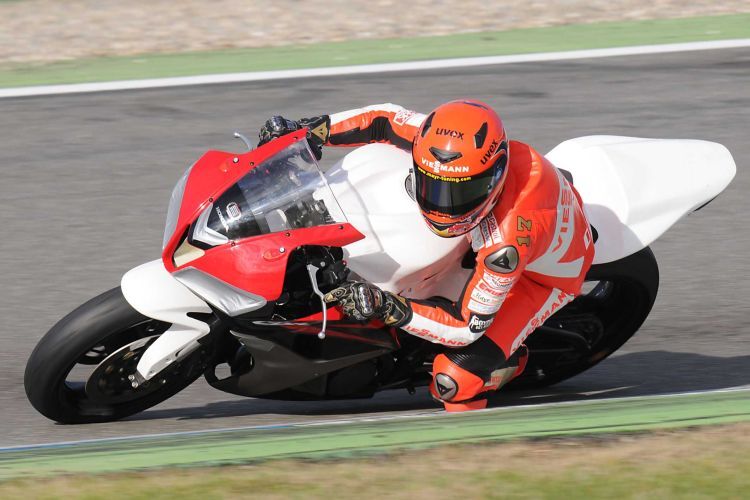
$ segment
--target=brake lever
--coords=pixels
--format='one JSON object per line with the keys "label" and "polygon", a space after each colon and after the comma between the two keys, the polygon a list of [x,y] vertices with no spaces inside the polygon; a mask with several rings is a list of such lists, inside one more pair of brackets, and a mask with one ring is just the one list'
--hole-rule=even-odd
{"label": "brake lever", "polygon": [[[307,264],[308,275],[309,275],[313,291],[316,295],[320,298],[323,318],[321,331],[317,335],[320,340],[325,339],[326,335],[327,319],[327,305],[324,299],[324,294],[319,289],[317,282],[317,272],[320,268],[312,264]],[[325,261],[320,263],[325,267]]]}

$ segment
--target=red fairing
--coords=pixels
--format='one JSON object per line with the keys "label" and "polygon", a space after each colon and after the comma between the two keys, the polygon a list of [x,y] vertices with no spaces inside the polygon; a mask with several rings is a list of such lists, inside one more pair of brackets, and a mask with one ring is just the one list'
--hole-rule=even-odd
{"label": "red fairing", "polygon": [[206,207],[256,166],[293,143],[305,139],[306,129],[275,140],[246,154],[235,154],[217,151],[209,151],[193,166],[187,181],[175,230],[164,249],[162,259],[166,269],[171,273],[183,268],[192,267],[205,272],[233,286],[263,297],[270,301],[277,299],[281,293],[289,255],[297,248],[307,245],[316,245],[342,247],[365,237],[349,223],[338,223],[271,233],[234,240],[206,250],[203,256],[194,259],[179,267],[173,262],[173,255],[183,235]]}
{"label": "red fairing", "polygon": [[[170,261],[180,238],[188,227],[211,202],[250,171],[263,161],[295,142],[304,138],[307,128],[297,133],[284,136],[254,150],[243,154],[239,154],[219,151],[208,151],[195,163],[188,178],[183,196],[176,228],[163,252],[162,257],[166,264]],[[233,162],[236,157],[238,162]]]}
{"label": "red fairing", "polygon": [[[365,237],[350,224],[339,224],[300,229],[262,235],[224,244],[206,251],[204,256],[181,267],[194,267],[236,287],[261,296],[270,301],[278,298],[281,293],[289,254],[300,246],[309,245],[320,245],[342,247]],[[164,259],[165,266],[170,273],[182,268],[175,267],[170,254],[170,258]]]}

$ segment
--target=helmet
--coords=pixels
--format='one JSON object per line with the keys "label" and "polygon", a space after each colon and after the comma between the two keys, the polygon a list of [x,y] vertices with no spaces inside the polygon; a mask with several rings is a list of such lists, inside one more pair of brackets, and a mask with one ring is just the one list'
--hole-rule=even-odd
{"label": "helmet", "polygon": [[508,155],[507,139],[502,121],[496,112],[483,102],[468,100],[458,100],[441,105],[428,115],[415,137],[412,149],[414,194],[423,216],[431,230],[442,237],[452,237],[468,233],[492,210],[502,190],[507,173]]}

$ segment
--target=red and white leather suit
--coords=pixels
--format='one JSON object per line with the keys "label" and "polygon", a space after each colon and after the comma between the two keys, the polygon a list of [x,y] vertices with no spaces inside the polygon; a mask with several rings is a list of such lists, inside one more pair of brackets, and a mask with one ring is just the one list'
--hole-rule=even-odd
{"label": "red and white leather suit", "polygon": [[[459,299],[454,303],[441,300],[408,300],[413,313],[409,322],[401,327],[406,331],[421,338],[453,348],[436,357],[433,367],[436,380],[432,387],[433,395],[447,402],[465,402],[498,387],[521,372],[526,364],[522,355],[509,371],[507,361],[522,346],[526,338],[550,316],[578,295],[594,255],[594,244],[579,194],[552,164],[527,144],[510,140],[508,173],[503,191],[494,209],[468,234],[476,259],[476,266]],[[409,151],[414,137],[426,116],[392,104],[381,104],[330,115],[330,134],[327,146],[353,146],[376,142],[388,143]],[[453,384],[440,384],[439,373],[447,375]]]}

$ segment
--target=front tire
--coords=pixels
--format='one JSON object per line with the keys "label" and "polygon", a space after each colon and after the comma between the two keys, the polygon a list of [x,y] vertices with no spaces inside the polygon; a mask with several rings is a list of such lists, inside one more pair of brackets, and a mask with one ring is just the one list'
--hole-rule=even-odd
{"label": "front tire", "polygon": [[[38,343],[27,362],[24,378],[26,394],[34,408],[49,419],[66,424],[105,422],[116,420],[140,412],[169,398],[189,385],[202,374],[204,353],[201,348],[159,375],[158,386],[143,386],[139,392],[127,383],[128,370],[133,370],[148,338],[154,338],[168,329],[172,325],[143,316],[131,307],[118,286],[85,303],[58,322]],[[103,380],[95,380],[107,390],[92,395],[90,380],[94,376],[100,376]],[[119,354],[128,345],[135,346],[127,359]],[[95,365],[94,374],[82,375],[86,380],[74,380]],[[110,369],[103,365],[119,361]],[[101,374],[106,372],[108,377],[105,381]]]}

